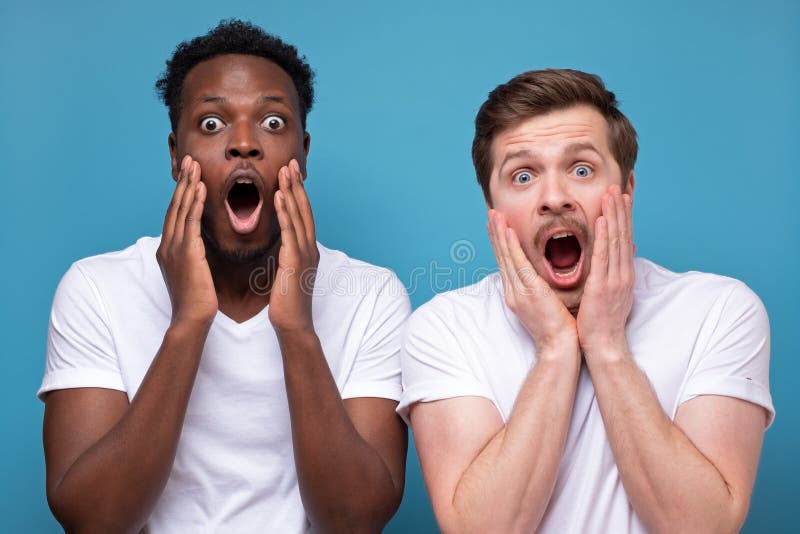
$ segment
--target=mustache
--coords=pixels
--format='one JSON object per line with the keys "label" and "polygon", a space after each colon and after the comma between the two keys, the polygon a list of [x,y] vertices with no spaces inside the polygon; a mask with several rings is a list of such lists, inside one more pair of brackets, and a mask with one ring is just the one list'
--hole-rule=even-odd
{"label": "mustache", "polygon": [[540,249],[544,247],[548,235],[552,234],[553,230],[560,228],[567,228],[574,233],[581,243],[587,243],[589,234],[587,225],[583,220],[571,215],[560,214],[551,216],[546,222],[541,225],[535,234],[533,240],[535,245]]}

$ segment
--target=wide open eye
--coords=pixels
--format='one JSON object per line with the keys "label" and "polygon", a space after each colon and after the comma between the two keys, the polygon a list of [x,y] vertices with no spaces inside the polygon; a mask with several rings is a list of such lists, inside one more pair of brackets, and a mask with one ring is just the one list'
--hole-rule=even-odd
{"label": "wide open eye", "polygon": [[587,165],[582,164],[575,167],[574,171],[573,171],[576,176],[580,178],[586,178],[590,176],[593,172],[592,168]]}
{"label": "wide open eye", "polygon": [[210,133],[219,131],[225,127],[225,123],[217,117],[210,116],[212,117],[206,117],[201,120],[200,125],[201,130]]}
{"label": "wide open eye", "polygon": [[532,174],[528,171],[522,171],[515,173],[512,177],[512,182],[523,185],[529,183],[533,178]]}
{"label": "wide open eye", "polygon": [[272,131],[276,131],[281,129],[285,127],[285,122],[283,118],[279,116],[275,115],[269,115],[262,121],[261,126],[266,129]]}

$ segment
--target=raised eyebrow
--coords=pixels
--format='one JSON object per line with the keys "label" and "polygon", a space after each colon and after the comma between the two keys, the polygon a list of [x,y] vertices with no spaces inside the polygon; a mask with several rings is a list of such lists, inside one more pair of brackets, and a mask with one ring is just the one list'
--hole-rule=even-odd
{"label": "raised eyebrow", "polygon": [[[230,102],[227,98],[220,96],[205,96],[200,99],[200,103],[217,103],[224,104]],[[286,103],[286,99],[280,96],[266,95],[259,98],[258,101],[259,104],[276,102],[277,103]]]}
{"label": "raised eyebrow", "polygon": [[533,157],[534,153],[528,149],[522,149],[507,153],[502,162],[500,166],[499,172],[501,175],[503,171],[508,162],[512,161],[516,159],[526,158]]}
{"label": "raised eyebrow", "polygon": [[218,96],[205,96],[200,99],[200,103],[227,103],[228,101],[226,98]]}
{"label": "raised eyebrow", "polygon": [[568,155],[573,155],[577,153],[587,151],[595,153],[597,156],[602,158],[602,156],[597,148],[593,144],[589,143],[574,143],[569,145],[565,148],[564,153]]}
{"label": "raised eyebrow", "polygon": [[263,96],[259,99],[259,103],[263,104],[266,103],[277,103],[286,104],[286,99],[280,96],[275,96],[267,95]]}

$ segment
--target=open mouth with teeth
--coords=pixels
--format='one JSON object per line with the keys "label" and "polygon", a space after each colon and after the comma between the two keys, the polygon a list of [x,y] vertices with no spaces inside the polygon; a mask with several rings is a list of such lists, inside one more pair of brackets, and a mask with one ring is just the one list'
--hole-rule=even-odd
{"label": "open mouth with teeth", "polygon": [[579,240],[573,233],[566,231],[556,233],[549,238],[545,244],[544,256],[551,275],[552,280],[558,287],[572,287],[580,281],[583,258],[582,248]]}
{"label": "open mouth with teeth", "polygon": [[258,189],[252,181],[248,179],[239,179],[230,189],[226,198],[226,207],[231,225],[236,232],[242,234],[247,234],[253,232],[258,225],[260,213],[263,204],[263,200]]}

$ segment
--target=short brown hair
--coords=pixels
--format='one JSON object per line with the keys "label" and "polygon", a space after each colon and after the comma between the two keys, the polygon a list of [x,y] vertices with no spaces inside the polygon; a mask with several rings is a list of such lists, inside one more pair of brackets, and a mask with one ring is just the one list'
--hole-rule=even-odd
{"label": "short brown hair", "polygon": [[472,156],[478,182],[482,188],[486,201],[490,203],[489,184],[492,168],[491,147],[494,137],[500,132],[529,118],[587,103],[596,109],[608,120],[610,149],[622,172],[622,187],[626,186],[627,179],[635,164],[638,150],[637,135],[631,123],[619,110],[615,95],[606,89],[601,79],[595,75],[568,69],[547,69],[525,72],[494,89],[480,108],[475,120],[475,134],[472,147]]}

